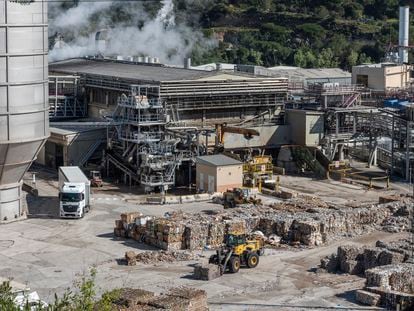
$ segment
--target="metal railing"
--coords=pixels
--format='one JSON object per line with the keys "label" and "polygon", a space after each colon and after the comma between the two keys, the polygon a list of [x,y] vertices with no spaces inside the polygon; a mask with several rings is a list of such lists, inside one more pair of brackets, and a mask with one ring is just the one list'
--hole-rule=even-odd
{"label": "metal railing", "polygon": [[161,132],[139,132],[141,133],[135,132],[130,133],[124,132],[120,132],[117,137],[121,140],[125,140],[138,143],[150,141],[159,141],[163,139],[164,134]]}
{"label": "metal railing", "polygon": [[145,123],[165,123],[165,116],[160,114],[155,114],[153,115],[139,115],[141,116],[135,115],[131,115],[123,116],[121,115],[113,117],[115,121],[126,122]]}

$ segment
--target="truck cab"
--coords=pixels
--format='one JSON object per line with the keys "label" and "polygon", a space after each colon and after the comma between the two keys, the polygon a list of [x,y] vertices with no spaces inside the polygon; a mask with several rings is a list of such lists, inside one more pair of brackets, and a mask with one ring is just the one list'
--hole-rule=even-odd
{"label": "truck cab", "polygon": [[89,205],[87,203],[87,197],[85,183],[71,183],[65,182],[59,194],[60,208],[60,218],[82,218],[89,209]]}

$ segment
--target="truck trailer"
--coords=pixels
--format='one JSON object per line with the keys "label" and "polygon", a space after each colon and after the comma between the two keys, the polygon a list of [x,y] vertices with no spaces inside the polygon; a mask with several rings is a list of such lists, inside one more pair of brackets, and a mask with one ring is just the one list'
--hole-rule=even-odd
{"label": "truck trailer", "polygon": [[63,166],[59,168],[59,190],[60,218],[82,218],[90,209],[90,199],[91,195],[90,190],[90,181],[84,174],[78,166]]}

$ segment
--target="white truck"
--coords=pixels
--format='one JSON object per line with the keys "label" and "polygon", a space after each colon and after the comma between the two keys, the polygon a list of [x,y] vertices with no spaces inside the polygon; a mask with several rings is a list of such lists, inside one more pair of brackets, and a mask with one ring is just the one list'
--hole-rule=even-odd
{"label": "white truck", "polygon": [[62,218],[82,218],[84,214],[90,210],[90,199],[91,195],[90,190],[90,181],[84,174],[78,166],[63,166],[59,168],[59,194],[60,216]]}

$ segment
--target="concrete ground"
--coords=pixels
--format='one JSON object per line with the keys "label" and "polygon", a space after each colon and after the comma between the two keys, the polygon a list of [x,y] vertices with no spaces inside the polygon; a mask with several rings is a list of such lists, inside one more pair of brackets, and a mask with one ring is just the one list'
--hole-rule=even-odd
{"label": "concrete ground", "polygon": [[[94,191],[93,209],[81,220],[65,220],[56,218],[58,209],[57,200],[57,185],[54,175],[42,174],[38,179],[39,198],[28,196],[28,204],[33,218],[0,226],[0,278],[13,278],[16,282],[26,284],[46,301],[53,300],[54,293],[62,294],[66,288],[92,267],[97,268],[97,285],[101,291],[121,287],[133,287],[162,292],[172,286],[183,285],[204,289],[208,294],[211,310],[298,310],[336,308],[341,307],[347,310],[362,309],[354,303],[351,291],[363,287],[364,279],[355,276],[320,274],[308,271],[317,265],[323,256],[333,253],[340,244],[366,244],[373,245],[378,240],[391,240],[400,238],[406,235],[377,232],[354,238],[335,242],[325,246],[312,249],[270,250],[262,257],[259,266],[254,270],[243,269],[236,275],[227,274],[220,278],[209,282],[195,280],[191,277],[195,261],[167,264],[127,266],[120,264],[120,260],[128,250],[141,251],[153,248],[132,240],[114,238],[113,233],[114,222],[123,211],[138,211],[150,215],[161,216],[168,212],[181,210],[191,213],[221,209],[221,206],[210,203],[192,203],[181,205],[166,205],[162,206],[138,204],[140,200],[137,196],[120,191],[115,185]],[[324,199],[336,203],[354,202],[378,202],[378,196],[385,191],[368,191],[361,187],[324,181],[312,181],[306,178],[296,177],[284,177],[281,185],[304,192],[319,195]],[[211,252],[201,252],[202,260],[206,260]]]}

